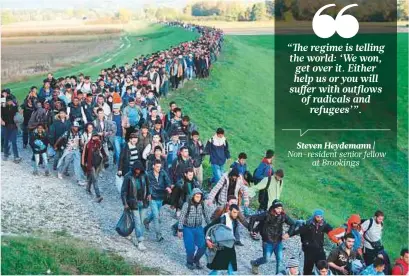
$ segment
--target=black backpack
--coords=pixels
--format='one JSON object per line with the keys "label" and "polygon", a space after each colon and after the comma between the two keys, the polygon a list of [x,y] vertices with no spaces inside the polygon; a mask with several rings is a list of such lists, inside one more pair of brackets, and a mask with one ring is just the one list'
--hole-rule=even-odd
{"label": "black backpack", "polygon": [[[367,239],[366,234],[371,228],[373,226],[374,220],[375,219],[371,218],[369,220],[369,224],[367,230],[363,232],[363,236],[364,240],[365,240],[378,252],[383,250],[384,248],[381,242],[382,241],[377,241],[373,242]],[[363,219],[361,220],[361,226],[362,224],[363,223],[369,219]],[[383,222],[381,225],[383,226]]]}
{"label": "black backpack", "polygon": [[97,168],[102,164],[103,158],[100,148],[96,149],[95,148],[92,152],[92,164],[94,168]]}
{"label": "black backpack", "polygon": [[258,200],[260,204],[260,206],[264,206],[266,210],[267,209],[268,201],[268,190],[271,183],[271,177],[272,176],[268,177],[268,181],[266,187],[263,189],[259,191]]}

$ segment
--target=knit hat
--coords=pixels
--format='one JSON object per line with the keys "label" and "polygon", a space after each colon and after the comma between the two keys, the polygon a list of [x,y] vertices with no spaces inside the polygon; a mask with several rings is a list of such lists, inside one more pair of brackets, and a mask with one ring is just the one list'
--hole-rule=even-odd
{"label": "knit hat", "polygon": [[324,216],[324,211],[320,209],[316,209],[315,211],[314,209],[313,216],[313,217],[320,216]]}
{"label": "knit hat", "polygon": [[287,263],[287,268],[299,267],[299,261],[294,258],[290,258]]}
{"label": "knit hat", "polygon": [[272,208],[274,209],[276,208],[283,207],[283,203],[282,202],[278,200],[274,200],[272,204]]}

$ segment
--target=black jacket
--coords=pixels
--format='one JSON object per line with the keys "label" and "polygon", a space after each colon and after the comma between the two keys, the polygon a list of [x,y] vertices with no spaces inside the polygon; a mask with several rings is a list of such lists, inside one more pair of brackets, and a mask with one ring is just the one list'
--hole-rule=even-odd
{"label": "black jacket", "polygon": [[203,161],[203,157],[205,156],[204,151],[204,146],[200,140],[197,145],[192,141],[194,140],[190,140],[188,144],[189,154],[192,158],[194,162],[194,167],[197,168],[201,166]]}
{"label": "black jacket", "polygon": [[163,170],[161,170],[159,174],[158,181],[156,178],[154,174],[154,170],[147,172],[147,174],[149,182],[150,193],[152,197],[153,200],[164,200],[167,194],[166,188],[170,188],[171,184],[170,180],[167,173]]}
{"label": "black jacket", "polygon": [[[128,173],[129,171],[130,163],[130,159],[131,151],[130,151],[128,143],[126,143],[121,151],[118,164],[118,171],[122,171],[122,175],[124,175]],[[141,155],[142,155],[138,148],[138,160],[142,160]]]}
{"label": "black jacket", "polygon": [[50,143],[54,145],[59,138],[67,131],[70,131],[71,125],[71,124],[68,119],[63,122],[60,120],[58,115],[54,118],[57,118],[52,122],[54,123],[50,126],[49,133]]}
{"label": "black jacket", "polygon": [[[146,171],[150,171],[153,170],[153,166],[156,159],[154,154],[152,154],[148,156],[146,166]],[[167,171],[167,161],[165,157],[161,156],[160,159],[162,165],[162,169],[166,171]]]}
{"label": "black jacket", "polygon": [[189,168],[193,168],[193,159],[189,157],[187,160],[182,160],[184,159],[180,156],[178,156],[178,158],[173,161],[172,166],[169,173],[170,173],[171,182],[176,184],[179,180],[183,178],[185,171]]}
{"label": "black jacket", "polygon": [[267,211],[250,217],[249,227],[249,231],[253,232],[255,222],[259,222],[258,230],[260,228],[260,232],[263,242],[278,242],[282,241],[283,231],[283,224],[285,223],[290,226],[288,233],[291,234],[294,230],[295,226],[295,222],[288,215],[283,212],[277,216],[271,214],[272,208],[272,207]]}
{"label": "black jacket", "polygon": [[324,233],[328,234],[332,229],[331,225],[330,225],[323,220],[321,224],[316,224],[313,219],[309,219],[306,224],[302,226],[297,230],[293,232],[290,236],[292,236],[300,234],[302,245],[303,250],[314,249],[323,250],[324,242]]}
{"label": "black jacket", "polygon": [[173,206],[179,209],[181,209],[182,208],[184,203],[189,199],[189,189],[188,185],[191,185],[191,190],[192,192],[194,188],[200,188],[200,184],[194,177],[192,181],[188,181],[187,179],[183,178],[182,179],[178,181],[172,191],[172,196],[171,194]]}
{"label": "black jacket", "polygon": [[[149,190],[149,181],[147,176],[144,172],[143,165],[139,162],[135,162],[133,169],[138,168],[141,170],[141,174],[137,178],[133,175],[133,171],[128,172],[124,177],[124,179],[121,190],[121,198],[124,205],[128,205],[131,210],[138,210],[138,201],[141,201],[143,205],[143,208],[147,208],[149,206],[149,202],[147,198],[150,195]],[[137,182],[139,182],[140,188],[138,190],[137,186]]]}
{"label": "black jacket", "polygon": [[7,105],[6,103],[6,106],[1,108],[1,117],[2,119],[5,123],[5,127],[12,129],[12,128],[16,129],[17,127],[16,123],[14,122],[14,118],[18,110],[17,106],[11,105]]}
{"label": "black jacket", "polygon": [[34,106],[28,106],[28,104],[24,104],[20,106],[23,110],[23,115],[24,119],[23,124],[25,126],[27,126],[32,114],[34,111]]}

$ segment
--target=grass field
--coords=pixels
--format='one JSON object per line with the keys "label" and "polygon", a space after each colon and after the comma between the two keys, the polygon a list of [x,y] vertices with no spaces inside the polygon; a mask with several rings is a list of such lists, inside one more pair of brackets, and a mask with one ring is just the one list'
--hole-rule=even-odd
{"label": "grass field", "polygon": [[1,274],[6,275],[36,274],[71,275],[82,275],[86,274],[97,275],[156,275],[161,273],[161,271],[141,266],[131,265],[125,262],[123,258],[118,255],[103,252],[84,246],[84,242],[66,238],[57,238],[44,240],[39,238],[17,237],[8,237],[2,236],[1,247]]}
{"label": "grass field", "polygon": [[[311,167],[301,167],[295,162],[285,163],[276,155],[275,168],[282,167],[286,172],[283,200],[295,216],[306,219],[315,207],[325,209],[328,221],[335,226],[341,225],[351,213],[357,213],[366,218],[372,216],[376,209],[383,209],[386,214],[384,241],[392,256],[396,257],[400,249],[408,243],[408,208],[407,204],[408,194],[407,151],[408,153],[407,136],[408,131],[407,118],[408,87],[407,82],[408,70],[407,65],[408,55],[406,43],[408,34],[398,34],[399,55],[398,78],[399,83],[398,102],[398,124],[399,128],[398,139],[398,163],[387,163],[378,161],[368,162],[353,175],[343,168],[333,168],[330,172],[323,170],[312,171]],[[225,43],[223,56],[215,65],[210,79],[187,84],[182,93],[173,96],[168,100],[175,100],[192,119],[199,125],[202,139],[208,139],[220,125],[224,127],[231,146],[231,151],[235,159],[240,151],[245,151],[249,157],[248,162],[251,173],[260,161],[266,148],[274,148],[274,36],[227,36]]]}
{"label": "grass field", "polygon": [[[65,68],[54,72],[55,77],[77,75],[82,72],[85,75],[90,75],[95,80],[102,68],[111,67],[113,64],[122,65],[127,62],[133,62],[133,58],[134,58],[142,54],[149,54],[162,49],[166,49],[173,45],[186,41],[192,40],[198,35],[191,32],[187,32],[179,28],[166,28],[156,25],[152,25],[142,30],[134,32],[129,32],[125,34],[124,42],[126,45],[119,50],[116,49],[110,52],[107,52],[100,56],[75,65],[75,66]],[[44,74],[41,75],[29,77],[20,82],[8,83],[2,83],[2,88],[6,87],[10,88],[20,101],[27,93],[32,85],[40,86],[44,78]],[[141,37],[146,38],[142,43],[137,40]]]}

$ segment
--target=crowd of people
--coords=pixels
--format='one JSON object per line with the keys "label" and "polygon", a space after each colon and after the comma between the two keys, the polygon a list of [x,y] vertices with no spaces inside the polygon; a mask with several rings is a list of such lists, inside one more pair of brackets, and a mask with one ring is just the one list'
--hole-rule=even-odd
{"label": "crowd of people", "polygon": [[[344,226],[334,229],[324,220],[324,211],[316,209],[308,221],[295,220],[286,213],[280,198],[283,188],[284,171],[273,167],[274,151],[269,148],[252,174],[247,167],[247,153],[241,152],[229,168],[225,168],[227,161],[232,159],[224,128],[218,127],[211,138],[202,141],[198,128],[175,102],[170,102],[168,111],[160,107],[160,98],[168,96],[169,90],[175,91],[194,78],[207,78],[211,72],[211,66],[218,59],[223,43],[223,32],[217,29],[178,22],[162,22],[168,26],[179,27],[200,33],[200,38],[149,55],[136,58],[133,63],[102,69],[96,80],[84,75],[55,78],[50,72],[40,88],[33,85],[21,104],[9,89],[2,89],[1,124],[1,144],[4,162],[10,158],[10,142],[12,146],[15,164],[21,161],[17,144],[18,129],[21,125],[23,148],[32,150],[33,174],[39,176],[41,168],[48,178],[52,169],[60,180],[73,171],[77,183],[89,194],[95,193],[95,201],[101,203],[103,198],[98,185],[99,174],[110,166],[115,166],[117,185],[125,211],[132,212],[134,227],[133,243],[141,251],[148,250],[144,244],[144,231],[153,227],[158,243],[163,240],[160,212],[163,205],[170,205],[178,219],[169,231],[183,240],[186,251],[186,266],[190,269],[202,269],[201,258],[207,254],[207,265],[213,275],[224,269],[231,275],[237,270],[236,246],[243,246],[238,228],[243,227],[249,231],[249,236],[256,241],[261,240],[260,258],[250,261],[253,274],[258,274],[260,266],[270,261],[274,252],[276,264],[275,274],[300,275],[300,264],[296,256],[283,263],[283,241],[297,235],[301,237],[302,249],[304,253],[303,275],[355,274],[376,275],[388,274],[403,275],[408,273],[408,250],[403,248],[400,258],[392,265],[382,243],[384,214],[378,210],[372,218],[365,220],[353,213]],[[338,246],[327,256],[323,246],[325,233]],[[202,163],[207,155],[211,165],[212,177],[204,181]],[[249,214],[250,199],[258,196],[259,209],[255,214]],[[284,234],[283,225],[289,225]]]}

